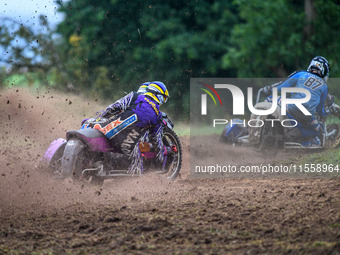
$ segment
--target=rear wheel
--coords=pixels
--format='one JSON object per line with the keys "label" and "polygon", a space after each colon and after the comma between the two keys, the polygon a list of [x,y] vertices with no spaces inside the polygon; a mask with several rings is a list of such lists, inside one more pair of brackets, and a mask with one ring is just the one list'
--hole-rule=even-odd
{"label": "rear wheel", "polygon": [[80,140],[76,138],[71,138],[68,142],[65,148],[62,160],[61,173],[63,177],[71,177],[75,180],[93,184],[96,185],[101,185],[105,179],[97,175],[99,168],[95,164],[97,157],[96,153],[91,152],[89,148]]}
{"label": "rear wheel", "polygon": [[259,147],[264,157],[272,157],[276,155],[283,142],[283,132],[282,128],[277,122],[271,121],[265,121],[263,127],[261,128],[260,141],[260,147]]}
{"label": "rear wheel", "polygon": [[169,179],[175,179],[178,175],[180,171],[182,163],[182,149],[180,141],[177,135],[173,130],[166,128],[163,132],[163,145],[172,149],[172,152],[167,155],[166,156],[164,164],[164,169],[163,167],[164,175]]}
{"label": "rear wheel", "polygon": [[65,142],[65,144],[61,145],[56,152],[55,152],[50,161],[47,168],[46,168],[49,175],[56,178],[60,178],[61,174],[61,170],[62,160],[63,155],[66,144]]}

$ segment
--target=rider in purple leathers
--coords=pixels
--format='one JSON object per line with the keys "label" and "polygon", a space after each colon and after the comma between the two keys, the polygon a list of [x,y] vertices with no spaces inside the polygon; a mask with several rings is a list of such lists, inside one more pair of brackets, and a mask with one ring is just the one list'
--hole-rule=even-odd
{"label": "rider in purple leathers", "polygon": [[131,172],[140,173],[143,169],[142,161],[139,147],[139,143],[150,137],[156,145],[158,153],[158,159],[162,162],[164,153],[164,147],[162,141],[162,128],[161,124],[162,120],[162,114],[159,108],[159,106],[168,101],[169,93],[165,85],[161,82],[157,81],[144,84],[146,88],[146,91],[142,93],[132,92],[109,106],[106,109],[100,116],[109,120],[105,123],[101,124],[102,128],[111,123],[111,129],[105,134],[105,130],[101,130],[110,140],[115,149],[119,152],[129,156],[133,160],[130,168]]}

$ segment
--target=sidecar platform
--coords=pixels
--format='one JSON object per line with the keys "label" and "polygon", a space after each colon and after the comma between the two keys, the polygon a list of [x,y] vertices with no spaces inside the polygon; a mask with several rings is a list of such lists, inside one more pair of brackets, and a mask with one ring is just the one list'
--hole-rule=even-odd
{"label": "sidecar platform", "polygon": [[285,142],[284,144],[284,148],[287,149],[321,149],[325,147],[321,145],[315,146],[305,146],[300,143],[290,142]]}

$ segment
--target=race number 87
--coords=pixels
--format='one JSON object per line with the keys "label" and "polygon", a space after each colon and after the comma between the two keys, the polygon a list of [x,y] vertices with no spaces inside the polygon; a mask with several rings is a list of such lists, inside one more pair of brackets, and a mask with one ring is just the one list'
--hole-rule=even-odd
{"label": "race number 87", "polygon": [[311,88],[313,90],[321,86],[323,83],[314,78],[311,77],[309,78],[305,81],[304,86]]}

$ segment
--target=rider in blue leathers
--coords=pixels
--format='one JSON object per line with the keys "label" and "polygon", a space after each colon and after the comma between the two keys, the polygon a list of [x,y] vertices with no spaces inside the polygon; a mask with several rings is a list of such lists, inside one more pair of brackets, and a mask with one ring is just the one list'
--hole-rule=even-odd
{"label": "rider in blue leathers", "polygon": [[[328,88],[327,84],[330,68],[328,61],[324,57],[318,56],[313,58],[307,70],[308,71],[299,71],[292,74],[285,80],[283,81],[264,88],[264,92],[267,94],[271,94],[273,88],[276,87],[279,91],[285,87],[294,87],[307,89],[311,94],[311,99],[302,105],[312,114],[310,115],[306,115],[300,111],[300,109],[294,104],[287,104],[287,114],[294,118],[304,130],[302,134],[308,142],[306,145],[320,145],[320,139],[317,137],[322,133],[323,125],[317,119],[315,115],[318,114],[321,118],[327,116],[328,114],[325,110],[325,104],[328,93]],[[304,98],[307,96],[303,93],[292,93],[291,98]],[[292,133],[301,137],[301,131],[300,134],[295,133],[300,129],[293,128]]]}

